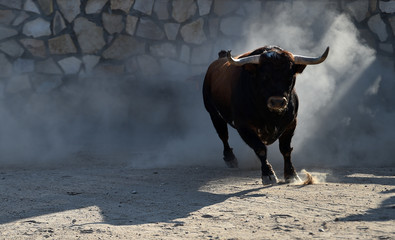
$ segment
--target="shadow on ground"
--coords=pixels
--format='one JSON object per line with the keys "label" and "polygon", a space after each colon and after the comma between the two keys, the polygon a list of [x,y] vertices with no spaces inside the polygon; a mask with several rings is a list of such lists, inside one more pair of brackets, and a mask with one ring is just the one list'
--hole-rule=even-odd
{"label": "shadow on ground", "polygon": [[[0,225],[23,219],[30,221],[39,216],[94,206],[99,207],[102,220],[98,223],[104,223],[114,225],[133,225],[162,222],[178,223],[179,219],[187,217],[192,213],[208,206],[223,202],[232,197],[250,197],[265,196],[264,193],[249,194],[264,188],[260,185],[260,171],[234,170],[223,168],[210,168],[194,167],[170,169],[135,169],[119,166],[110,167],[92,167],[46,170],[8,170],[0,172]],[[376,184],[385,190],[377,194],[383,194],[383,201],[378,208],[369,210],[362,214],[348,216],[338,220],[343,221],[386,221],[395,219],[394,172],[390,169],[376,169],[370,173],[368,169],[356,170],[344,169],[333,170],[335,176],[327,182],[354,184]],[[212,181],[222,184],[222,186],[230,189],[231,194],[216,194],[217,189],[208,189]],[[253,182],[246,190],[241,191],[236,187],[232,188],[232,182],[236,183],[236,181]]]}
{"label": "shadow on ground", "polygon": [[0,206],[2,210],[0,214],[0,225],[22,219],[28,220],[38,216],[93,206],[100,208],[104,223],[115,225],[126,225],[161,222],[171,222],[177,219],[187,217],[190,213],[211,205],[222,202],[231,197],[244,195],[262,188],[259,184],[246,191],[236,191],[231,194],[216,194],[200,191],[200,188],[208,182],[216,179],[241,177],[246,178],[260,176],[257,171],[235,171],[227,169],[184,168],[176,169],[146,169],[140,170],[118,167],[96,168],[87,168],[63,170],[30,170],[4,171],[0,173],[0,187],[1,193]]}

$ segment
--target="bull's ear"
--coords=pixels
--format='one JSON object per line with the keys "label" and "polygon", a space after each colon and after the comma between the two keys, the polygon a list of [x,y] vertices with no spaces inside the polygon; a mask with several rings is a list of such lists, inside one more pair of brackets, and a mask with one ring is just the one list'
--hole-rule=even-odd
{"label": "bull's ear", "polygon": [[303,72],[307,65],[301,64],[295,64],[294,66],[293,64],[294,72],[297,74],[299,74]]}

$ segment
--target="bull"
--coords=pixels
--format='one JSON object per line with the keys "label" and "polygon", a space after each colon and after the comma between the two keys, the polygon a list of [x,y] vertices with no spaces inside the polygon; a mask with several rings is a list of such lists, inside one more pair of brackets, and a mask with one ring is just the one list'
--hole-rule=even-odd
{"label": "bull", "polygon": [[329,46],[320,57],[310,57],[295,55],[276,46],[265,46],[232,58],[230,51],[219,51],[219,58],[210,64],[206,73],[203,86],[203,95],[204,105],[210,116],[217,133],[223,144],[223,158],[228,167],[234,168],[238,166],[238,162],[228,142],[228,124],[236,129],[238,133],[245,143],[254,150],[261,163],[262,183],[267,184],[277,183],[278,179],[267,159],[267,147],[278,139],[280,151],[284,159],[284,178],[286,182],[300,181],[291,161],[291,141],[297,124],[298,98],[294,88],[296,76],[304,71],[306,66],[321,63],[327,58],[329,51]]}

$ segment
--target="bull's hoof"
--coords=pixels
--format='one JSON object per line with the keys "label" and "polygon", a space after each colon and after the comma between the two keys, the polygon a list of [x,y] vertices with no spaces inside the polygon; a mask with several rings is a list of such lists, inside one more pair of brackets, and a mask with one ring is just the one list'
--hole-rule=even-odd
{"label": "bull's hoof", "polygon": [[286,183],[301,183],[302,181],[298,175],[296,173],[295,175],[289,176],[288,176],[284,178]]}
{"label": "bull's hoof", "polygon": [[276,176],[274,172],[273,175],[266,175],[264,176],[263,174],[262,179],[262,184],[264,185],[268,185],[277,184],[278,182],[277,176]]}
{"label": "bull's hoof", "polygon": [[224,153],[224,158],[223,158],[226,164],[229,168],[238,168],[238,163],[237,159],[233,153],[232,149],[228,150],[225,150]]}
{"label": "bull's hoof", "polygon": [[225,160],[226,165],[230,168],[238,168],[238,162],[236,158],[233,159],[229,161]]}

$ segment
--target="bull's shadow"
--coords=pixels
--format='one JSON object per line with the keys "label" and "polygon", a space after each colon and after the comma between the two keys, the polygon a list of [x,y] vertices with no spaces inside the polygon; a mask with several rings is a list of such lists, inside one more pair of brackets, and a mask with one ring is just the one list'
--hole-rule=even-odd
{"label": "bull's shadow", "polygon": [[[30,221],[39,216],[94,206],[99,207],[104,223],[114,225],[130,225],[160,222],[172,222],[177,219],[186,217],[191,213],[207,206],[222,202],[231,197],[244,195],[263,188],[259,185],[253,186],[248,190],[235,192],[231,194],[216,194],[199,190],[209,181],[230,177],[240,177],[259,176],[259,172],[243,171],[233,171],[225,168],[221,169],[207,169],[199,168],[146,170],[140,170],[116,167],[91,169],[87,168],[64,170],[51,170],[3,171],[0,175],[1,204],[0,225],[23,219]],[[205,174],[200,173],[205,170]]]}

